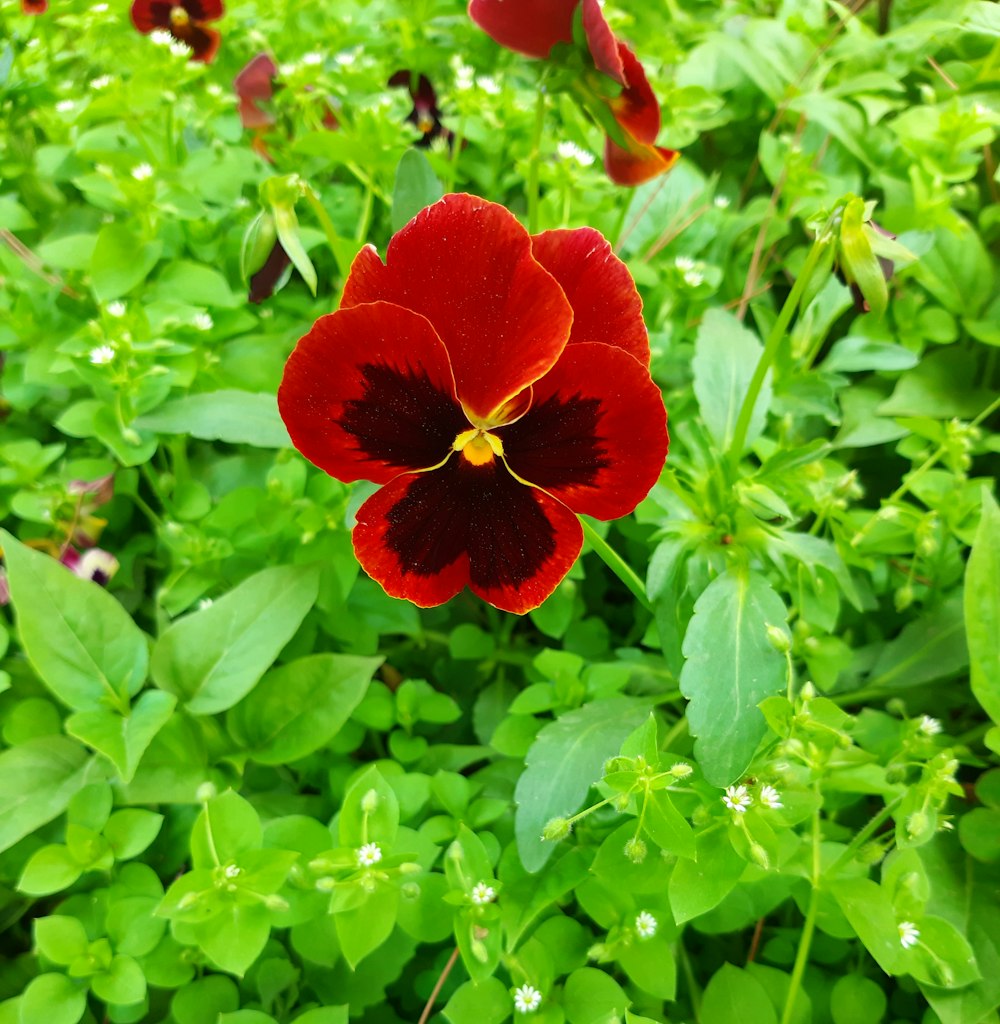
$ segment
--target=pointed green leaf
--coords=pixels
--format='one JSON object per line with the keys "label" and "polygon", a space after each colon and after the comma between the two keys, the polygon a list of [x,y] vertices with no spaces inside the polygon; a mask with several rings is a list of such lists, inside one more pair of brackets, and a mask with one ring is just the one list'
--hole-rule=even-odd
{"label": "pointed green leaf", "polygon": [[982,514],[966,569],[964,601],[965,628],[970,658],[971,686],[976,699],[994,722],[1000,723],[1000,542],[1000,508],[990,492],[983,488]]}

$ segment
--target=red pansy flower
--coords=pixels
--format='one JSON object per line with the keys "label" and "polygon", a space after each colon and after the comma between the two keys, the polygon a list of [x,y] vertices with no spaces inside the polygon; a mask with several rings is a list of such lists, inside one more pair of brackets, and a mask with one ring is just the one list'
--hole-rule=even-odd
{"label": "red pansy flower", "polygon": [[208,63],[213,60],[221,42],[220,33],[205,24],[222,18],[224,11],[221,0],[133,0],[131,11],[131,20],[140,33],[148,34],[156,30],[165,30],[192,49],[192,60]]}
{"label": "red pansy flower", "polygon": [[392,595],[425,607],[448,601],[466,586],[499,609],[524,614],[548,597],[575,561],[583,543],[577,512],[608,520],[631,513],[658,478],[669,445],[662,396],[648,374],[649,350],[638,294],[628,272],[599,233],[589,228],[549,231],[532,237],[505,208],[468,195],[452,194],[424,210],[391,239],[384,263],[370,245],[360,252],[351,268],[340,309],[319,319],[290,355],[278,395],[279,409],[295,446],[313,463],[341,481],[367,480],[384,485],[358,511],[353,544],[362,567]]}
{"label": "red pansy flower", "polygon": [[22,13],[32,15],[44,14],[48,8],[48,0],[21,0]]}
{"label": "red pansy flower", "polygon": [[637,185],[669,170],[679,157],[679,152],[654,145],[661,126],[659,107],[641,64],[630,49],[615,36],[603,15],[598,0],[469,0],[469,16],[495,40],[506,47],[533,57],[548,58],[556,44],[573,44],[573,21],[578,7],[590,57],[596,71],[613,79],[622,89],[618,96],[609,99],[590,85],[590,103],[606,105],[618,127],[619,142],[608,137],[605,149],[605,168],[609,177],[618,184]]}
{"label": "red pansy flower", "polygon": [[273,59],[267,53],[260,53],[249,61],[234,79],[233,85],[239,101],[239,115],[244,128],[255,130],[266,129],[275,123],[274,115],[267,109],[258,105],[262,102],[268,102],[273,98],[274,82],[278,69]]}
{"label": "red pansy flower", "polygon": [[424,73],[418,76],[409,70],[403,69],[393,74],[388,81],[388,86],[408,88],[413,104],[413,108],[405,121],[413,124],[422,135],[413,145],[422,148],[428,148],[434,139],[441,137],[450,142],[453,133],[443,125],[437,103],[436,93],[431,82]]}

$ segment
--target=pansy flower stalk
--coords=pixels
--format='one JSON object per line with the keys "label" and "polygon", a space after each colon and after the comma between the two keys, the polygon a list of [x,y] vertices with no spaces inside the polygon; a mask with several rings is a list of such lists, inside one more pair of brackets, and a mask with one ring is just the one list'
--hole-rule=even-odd
{"label": "pansy flower stalk", "polygon": [[617,184],[637,185],[671,169],[680,155],[677,151],[655,145],[661,126],[660,108],[641,64],[631,49],[616,37],[604,17],[598,0],[470,0],[468,9],[471,19],[498,43],[517,52],[580,71],[573,78],[573,91],[607,133],[604,156],[605,172]]}
{"label": "pansy flower stalk", "polygon": [[661,393],[650,377],[648,340],[634,283],[603,237],[594,229],[554,230],[531,236],[504,207],[467,195],[453,193],[420,213],[390,240],[384,263],[371,245],[362,249],[352,265],[339,310],[320,318],[291,353],[278,394],[279,408],[295,447],[323,471],[344,482],[366,480],[382,485],[359,509],[352,542],[361,565],[388,593],[425,607],[444,603],[466,587],[499,609],[522,614],[544,602],[567,573],[581,550],[583,534],[577,512],[607,521],[629,514],[658,479],[669,445]]}

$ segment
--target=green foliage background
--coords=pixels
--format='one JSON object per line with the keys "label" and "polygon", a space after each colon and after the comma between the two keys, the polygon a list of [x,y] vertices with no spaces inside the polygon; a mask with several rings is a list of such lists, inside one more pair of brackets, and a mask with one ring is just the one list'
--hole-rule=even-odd
{"label": "green foliage background", "polygon": [[[432,1005],[452,1024],[500,1024],[526,984],[542,995],[535,1021],[847,1024],[996,1022],[1000,996],[1000,605],[996,499],[1000,198],[994,146],[1000,114],[1000,6],[983,1],[608,4],[612,27],[635,46],[664,109],[663,143],[685,151],[671,175],[630,191],[611,185],[600,170],[601,134],[534,63],[502,50],[471,24],[460,0],[228,4],[219,59],[206,68],[136,33],[119,5],[52,0],[48,14],[30,19],[0,1],[0,347],[3,351],[0,504],[10,597],[0,628],[0,1023],[326,1024],[415,1021]],[[610,239],[638,281],[671,423],[672,450],[661,481],[632,517],[596,531],[582,559],[546,604],[519,620],[466,596],[426,613],[389,598],[359,572],[349,541],[353,513],[370,491],[330,480],[291,449],[273,401],[286,354],[316,316],[333,309],[351,257],[368,240],[379,246],[421,206],[454,189],[505,203],[535,229],[593,224]],[[861,236],[846,225],[856,195],[907,251],[884,292],[870,248],[859,263],[886,310],[861,314],[831,265],[853,266]],[[231,79],[261,49],[281,65],[268,165],[240,127]],[[298,268],[272,301],[250,306],[240,272],[244,235],[265,208]],[[407,91],[385,85],[400,67],[429,75],[456,143],[416,152]],[[67,572],[53,556],[95,515],[107,520],[98,542],[121,562],[107,590]],[[607,568],[602,537],[644,578],[639,599]],[[114,499],[97,508],[70,483],[114,473]],[[331,101],[340,129],[323,126]]]}

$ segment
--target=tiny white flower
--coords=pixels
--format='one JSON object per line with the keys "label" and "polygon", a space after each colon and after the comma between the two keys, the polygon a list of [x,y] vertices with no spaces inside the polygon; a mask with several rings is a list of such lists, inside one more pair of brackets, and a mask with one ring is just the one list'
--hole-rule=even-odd
{"label": "tiny white flower", "polygon": [[920,936],[919,930],[913,922],[907,921],[903,921],[898,923],[898,930],[900,943],[905,950],[917,944]]}
{"label": "tiny white flower", "polygon": [[474,886],[471,892],[471,898],[472,902],[478,905],[483,905],[492,902],[496,897],[496,892],[494,888],[486,883],[481,881]]}
{"label": "tiny white flower", "polygon": [[234,864],[230,864],[224,868],[224,873],[227,878],[233,878],[238,877],[241,873],[241,868]]}
{"label": "tiny white flower", "polygon": [[993,112],[991,108],[981,103],[978,102],[974,104],[973,109],[975,114],[979,116],[984,117],[991,115]]}
{"label": "tiny white flower", "polygon": [[382,852],[379,844],[375,842],[371,842],[364,845],[356,851],[356,858],[359,867],[369,867],[381,861],[382,857]]}
{"label": "tiny white flower", "polygon": [[279,75],[283,78],[288,78],[294,75],[297,69],[297,65],[293,62],[285,62],[279,65]]}
{"label": "tiny white flower", "polygon": [[152,177],[154,172],[152,166],[148,163],[144,162],[134,167],[131,172],[131,176],[138,181],[143,181]]}
{"label": "tiny white flower", "polygon": [[116,352],[113,346],[105,344],[91,350],[89,354],[89,360],[91,364],[98,366],[109,364],[114,359]]}
{"label": "tiny white flower", "polygon": [[75,106],[75,101],[71,99],[66,99],[58,102],[56,105],[56,110],[61,113],[65,113],[73,110]]}
{"label": "tiny white flower", "polygon": [[115,300],[110,302],[106,308],[108,315],[115,318],[120,318],[124,316],[126,312],[126,306],[121,300]]}
{"label": "tiny white flower", "polygon": [[692,287],[698,287],[704,282],[704,275],[700,271],[694,270],[689,270],[682,275],[685,283]]}
{"label": "tiny white flower", "polygon": [[199,313],[194,316],[193,321],[195,327],[199,330],[204,331],[208,331],[212,329],[214,325],[214,322],[211,316],[207,313]]}
{"label": "tiny white flower", "polygon": [[161,46],[168,46],[173,42],[174,38],[170,32],[162,29],[156,29],[149,34],[149,39],[154,45]]}
{"label": "tiny white flower", "polygon": [[516,1011],[525,1014],[532,1013],[540,1006],[542,999],[542,993],[531,985],[525,984],[516,990],[514,996],[514,1004]]}
{"label": "tiny white flower", "polygon": [[501,91],[500,85],[490,76],[479,76],[476,81],[481,90],[490,95],[499,95]]}
{"label": "tiny white flower", "polygon": [[752,797],[748,794],[746,786],[741,785],[739,786],[729,786],[725,794],[722,799],[727,808],[742,815],[752,803]]}
{"label": "tiny white flower", "polygon": [[203,610],[209,607],[211,607],[214,602],[212,598],[203,598],[198,601],[197,606],[197,610]]}
{"label": "tiny white flower", "polygon": [[455,76],[457,88],[462,91],[468,90],[472,87],[475,76],[474,68],[466,64],[458,56],[453,56],[450,62],[451,67]]}
{"label": "tiny white flower", "polygon": [[348,67],[353,65],[356,60],[356,53],[348,51],[338,54],[335,58],[336,62],[343,67]]}
{"label": "tiny white flower", "polygon": [[93,13],[105,13],[108,9],[108,3],[97,3],[91,8]]}
{"label": "tiny white flower", "polygon": [[728,208],[731,204],[731,200],[726,196],[722,195],[717,195],[713,201],[713,205],[718,209],[723,210]]}
{"label": "tiny white flower", "polygon": [[677,256],[674,261],[675,268],[681,271],[689,271],[693,269],[695,265],[694,260],[686,256]]}
{"label": "tiny white flower", "polygon": [[923,715],[920,720],[918,726],[919,731],[927,736],[933,736],[938,734],[942,731],[942,727],[940,721],[928,715]]}
{"label": "tiny white flower", "polygon": [[233,203],[234,208],[239,209],[243,209],[248,208],[251,204],[250,200],[245,196],[238,196]]}
{"label": "tiny white flower", "polygon": [[105,74],[91,80],[90,85],[91,89],[96,90],[102,90],[106,88],[111,84],[112,80],[110,75]]}
{"label": "tiny white flower", "polygon": [[169,46],[171,54],[176,57],[184,57],[190,55],[190,51],[186,44],[178,40],[172,40]]}
{"label": "tiny white flower", "polygon": [[308,52],[301,59],[303,64],[307,66],[316,66],[323,63],[323,55],[317,52]]}
{"label": "tiny white flower", "polygon": [[207,92],[214,97],[220,97],[223,93],[222,87],[217,83],[208,83],[206,87],[206,92]]}
{"label": "tiny white flower", "polygon": [[657,918],[647,911],[642,911],[637,916],[635,920],[635,929],[638,935],[642,939],[648,939],[655,935],[658,925]]}
{"label": "tiny white flower", "polygon": [[573,160],[583,167],[590,166],[595,162],[595,156],[573,143],[568,141],[558,143],[557,148],[558,155],[565,160]]}
{"label": "tiny white flower", "polygon": [[760,802],[766,807],[770,809],[781,809],[783,805],[780,794],[777,789],[769,785],[765,785],[761,787],[759,795]]}

